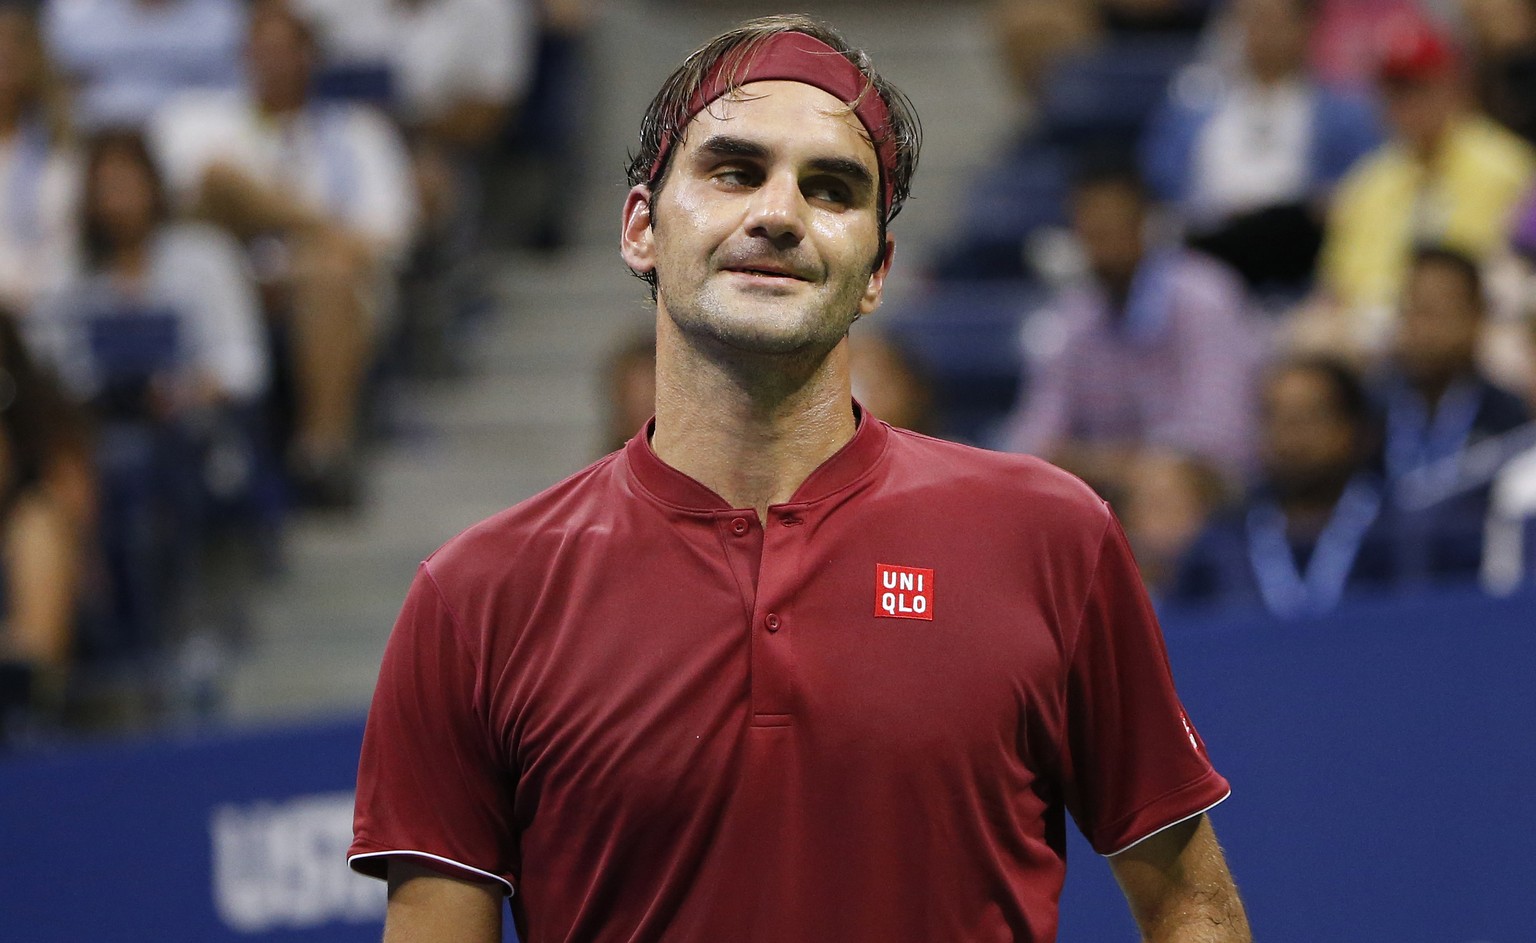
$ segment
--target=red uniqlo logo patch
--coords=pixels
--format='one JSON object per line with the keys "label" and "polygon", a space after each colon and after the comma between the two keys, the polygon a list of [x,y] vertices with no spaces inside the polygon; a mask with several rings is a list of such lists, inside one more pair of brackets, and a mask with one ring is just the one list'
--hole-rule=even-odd
{"label": "red uniqlo logo patch", "polygon": [[875,617],[933,620],[933,569],[928,569],[882,564],[877,564],[875,587]]}

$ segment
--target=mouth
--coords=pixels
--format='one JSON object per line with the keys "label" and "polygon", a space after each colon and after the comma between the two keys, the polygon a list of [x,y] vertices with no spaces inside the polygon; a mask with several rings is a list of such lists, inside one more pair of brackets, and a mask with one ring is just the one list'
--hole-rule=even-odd
{"label": "mouth", "polygon": [[780,282],[805,282],[810,280],[790,271],[768,267],[754,266],[732,266],[725,269],[729,273],[752,278]]}

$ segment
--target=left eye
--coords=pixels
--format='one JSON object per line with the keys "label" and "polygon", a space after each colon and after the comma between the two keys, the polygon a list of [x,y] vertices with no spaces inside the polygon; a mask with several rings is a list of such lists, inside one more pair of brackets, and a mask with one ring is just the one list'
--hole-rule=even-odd
{"label": "left eye", "polygon": [[850,201],[850,195],[846,188],[836,184],[812,184],[803,189],[807,199],[841,205],[847,205]]}

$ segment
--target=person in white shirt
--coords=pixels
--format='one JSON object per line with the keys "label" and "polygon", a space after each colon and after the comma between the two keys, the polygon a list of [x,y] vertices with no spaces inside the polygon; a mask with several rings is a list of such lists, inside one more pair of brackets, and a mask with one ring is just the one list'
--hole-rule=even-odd
{"label": "person in white shirt", "polygon": [[34,16],[19,5],[0,6],[0,305],[25,315],[41,293],[61,279],[69,267],[73,249],[72,232],[78,167],[67,142],[69,126],[48,79],[48,66]]}
{"label": "person in white shirt", "polygon": [[417,204],[404,144],[386,118],[366,105],[314,101],[309,90],[316,62],[316,45],[308,23],[285,4],[274,0],[253,6],[247,53],[249,89],[239,94],[189,96],[175,101],[157,116],[153,136],[174,192],[185,205],[248,241],[262,282],[279,297],[292,352],[298,415],[289,461],[302,498],[320,505],[350,505],[358,499],[355,439],[361,392],[396,274],[416,232]]}
{"label": "person in white shirt", "polygon": [[159,106],[178,93],[193,88],[236,87],[239,79],[238,59],[245,26],[242,0],[51,0],[43,5],[45,34],[52,54],[77,88],[79,123],[89,129],[142,126]]}

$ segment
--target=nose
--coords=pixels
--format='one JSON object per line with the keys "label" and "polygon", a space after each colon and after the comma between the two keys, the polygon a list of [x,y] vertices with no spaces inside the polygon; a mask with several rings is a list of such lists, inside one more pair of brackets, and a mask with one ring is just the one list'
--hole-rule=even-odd
{"label": "nose", "polygon": [[745,225],[748,235],[768,240],[778,249],[793,248],[804,239],[807,230],[803,213],[807,205],[794,174],[780,173],[768,177],[752,196]]}

